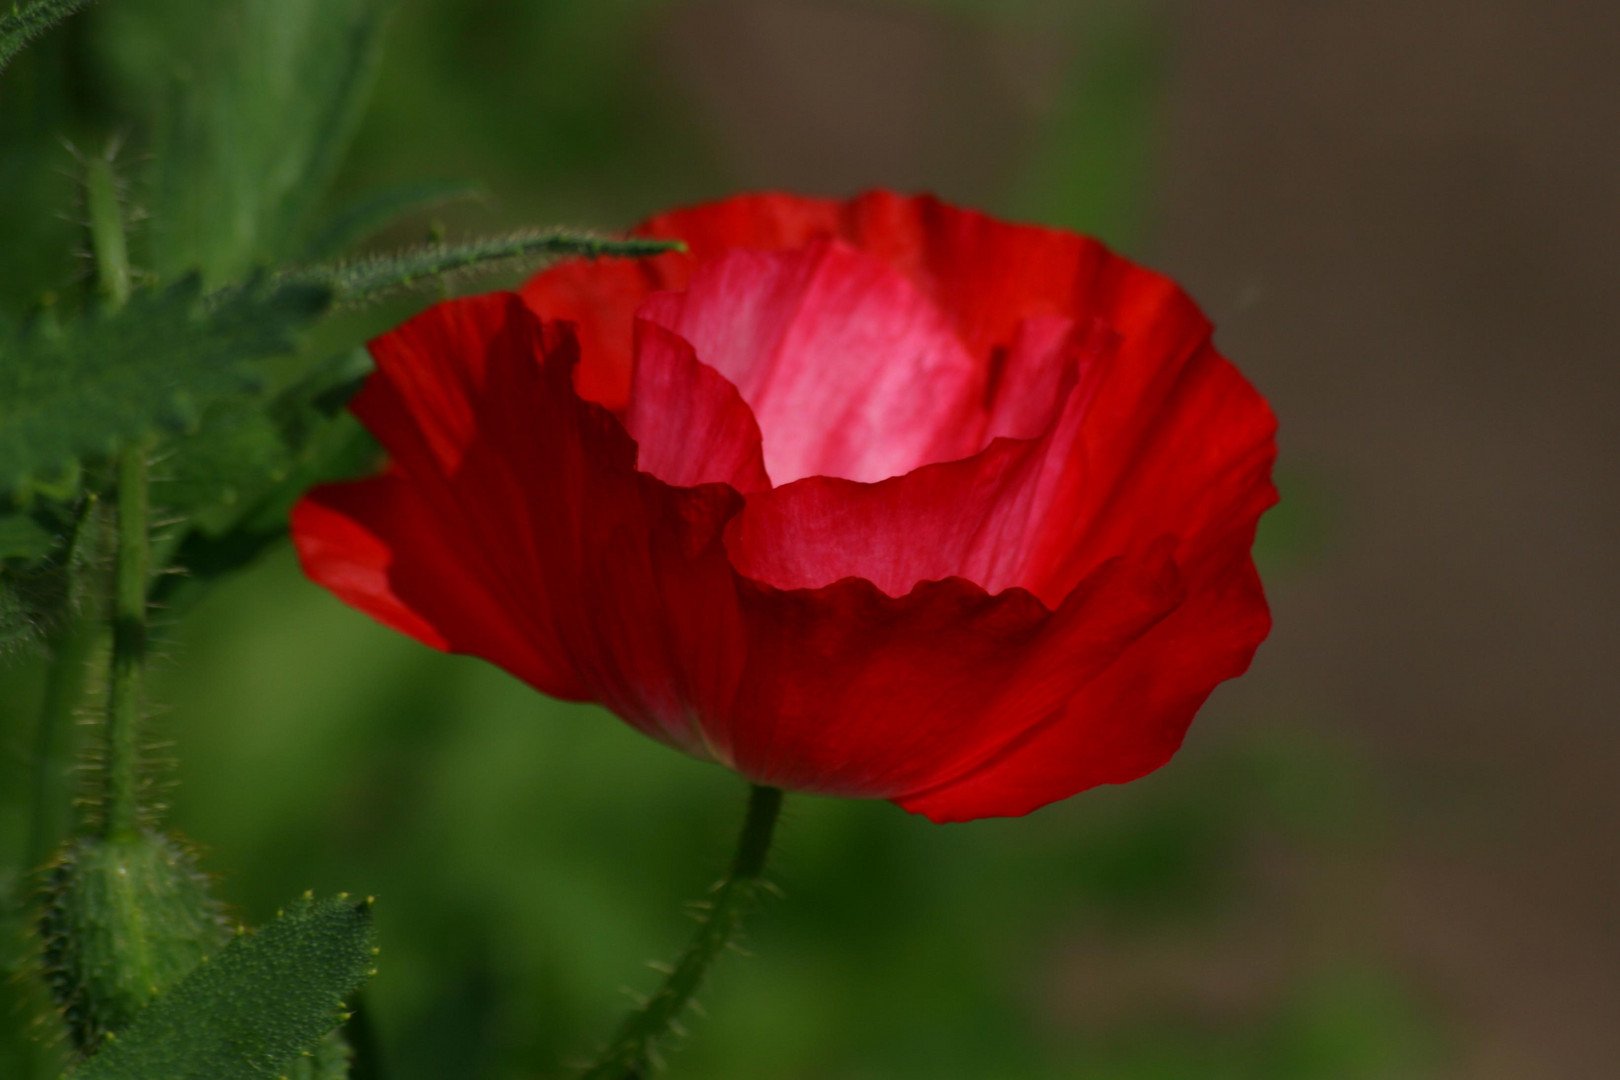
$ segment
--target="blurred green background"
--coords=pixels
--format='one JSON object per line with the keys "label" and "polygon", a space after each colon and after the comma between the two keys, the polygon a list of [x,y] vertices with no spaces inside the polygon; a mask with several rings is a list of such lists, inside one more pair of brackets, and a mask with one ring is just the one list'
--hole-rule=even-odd
{"label": "blurred green background", "polygon": [[[1477,629],[1529,618],[1542,654],[1566,657],[1583,612],[1555,580],[1550,607],[1490,606],[1495,581],[1545,597],[1548,583],[1483,556],[1518,536],[1494,516],[1479,524],[1468,479],[1503,463],[1470,439],[1546,436],[1501,423],[1495,396],[1513,351],[1459,375],[1447,329],[1500,305],[1479,264],[1515,265],[1533,287],[1545,237],[1584,242],[1549,219],[1495,216],[1519,246],[1469,242],[1497,146],[1522,147],[1577,90],[1505,111],[1455,89],[1492,72],[1510,93],[1572,63],[1599,70],[1609,54],[1573,48],[1609,18],[1574,4],[1362,8],[1092,3],[404,0],[391,22],[375,89],[330,201],[410,179],[477,181],[485,195],[412,217],[381,242],[557,223],[619,228],[665,206],[768,185],[843,195],[876,184],[925,189],[1005,215],[1084,229],[1186,278],[1224,330],[1221,343],[1279,406],[1284,503],[1266,519],[1259,551],[1280,624],[1253,677],[1217,693],[1175,763],[1134,785],[1095,791],[1022,819],[937,828],[885,804],[791,798],[773,865],[784,894],[751,920],[748,958],[719,964],[672,1077],[1031,1080],[1612,1076],[1601,1007],[1615,955],[1613,851],[1596,775],[1545,765],[1599,754],[1595,644],[1591,668],[1525,667],[1525,650]],[[226,898],[253,924],[305,888],[378,895],[383,957],[368,1003],[392,1076],[404,1080],[563,1076],[609,1035],[628,986],[645,990],[688,933],[681,909],[721,871],[746,793],[736,777],[646,742],[604,712],[550,702],[477,660],[436,655],[336,604],[281,549],[168,626],[153,693],[179,762],[171,823],[202,846]],[[210,46],[177,4],[109,0],[42,43],[0,81],[0,303],[13,314],[80,274],[68,137],[85,147],[122,134],[128,161],[153,151],[127,71],[205,66]],[[0,873],[18,876],[40,665],[16,656],[0,672]],[[1576,377],[1555,365],[1540,400],[1549,430],[1584,432],[1587,413],[1555,389]],[[1581,518],[1613,473],[1577,473],[1570,501],[1540,507],[1544,521]],[[1536,820],[1493,802],[1503,788],[1553,789],[1567,794]],[[1545,760],[1516,741],[1533,699],[1556,715]],[[0,1018],[0,1077],[14,1075],[26,1005]],[[1550,450],[1507,478],[1510,504],[1555,469]],[[1546,67],[1502,64],[1508,42],[1537,39]],[[1563,108],[1571,128],[1543,161],[1582,141],[1596,115]],[[1587,838],[1584,862],[1543,841],[1568,825]],[[401,302],[357,317],[378,330],[410,309]],[[1577,701],[1539,691],[1547,685],[1596,687]],[[1454,273],[1418,273],[1440,249]]]}

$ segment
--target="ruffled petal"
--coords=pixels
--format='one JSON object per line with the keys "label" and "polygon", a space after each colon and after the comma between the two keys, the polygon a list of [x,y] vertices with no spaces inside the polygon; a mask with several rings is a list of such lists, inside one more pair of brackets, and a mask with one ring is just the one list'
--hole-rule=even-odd
{"label": "ruffled petal", "polygon": [[902,598],[888,597],[868,582],[853,578],[818,590],[784,591],[756,585],[742,592],[749,623],[749,664],[723,729],[735,768],[757,782],[829,794],[892,798],[964,775],[1043,721],[1174,611],[1184,595],[1166,543],[1100,568],[1054,612],[1022,589],[993,596],[962,578],[924,583]]}
{"label": "ruffled petal", "polygon": [[638,315],[690,341],[700,359],[732,382],[752,409],[763,435],[765,466],[778,484],[817,474],[870,482],[902,473],[930,461],[948,460],[977,450],[970,424],[982,405],[987,370],[963,349],[945,318],[912,283],[882,262],[834,240],[821,240],[789,253],[734,249],[697,267],[684,293],[656,293],[641,306]]}
{"label": "ruffled petal", "polygon": [[[386,614],[430,644],[484,656],[551,693],[599,701],[644,732],[698,756],[713,756],[693,715],[693,703],[727,696],[745,655],[733,578],[719,534],[742,500],[727,486],[675,489],[635,469],[637,448],[608,411],[579,399],[571,383],[576,346],[567,326],[541,326],[516,297],[498,295],[438,305],[373,345],[379,367],[353,407],[394,455],[395,470],[387,485],[375,480],[321,489],[300,512],[298,542],[310,575],[362,609]],[[513,659],[521,642],[532,655],[528,662]]]}
{"label": "ruffled petal", "polygon": [[1192,719],[1217,684],[1246,671],[1260,642],[1268,635],[1272,620],[1250,554],[1255,524],[1249,519],[1236,521],[1223,535],[1202,537],[1198,562],[1182,567],[1188,591],[1184,604],[1142,637],[1042,723],[1031,725],[997,752],[954,779],[923,787],[894,799],[904,808],[939,822],[1021,815],[1098,785],[1129,782],[1164,765],[1181,745]]}
{"label": "ruffled petal", "polygon": [[636,327],[636,354],[631,393],[623,424],[639,447],[638,468],[675,487],[689,487],[707,483],[725,483],[743,493],[767,490],[772,486],[764,466],[760,431],[753,414],[730,381],[696,358],[692,345],[678,335],[655,324],[638,319]]}
{"label": "ruffled petal", "polygon": [[772,193],[750,194],[670,212],[651,219],[635,230],[640,234],[683,239],[700,263],[733,248],[776,250],[799,248],[821,238],[835,237],[881,260],[913,281],[953,321],[969,352],[987,358],[995,349],[1009,344],[1025,318],[1056,315],[1083,322],[1098,316],[1123,333],[1128,329],[1109,318],[1132,271],[1156,277],[1116,258],[1096,240],[1060,230],[1005,222],[973,210],[955,207],[929,195],[908,196],[877,189],[847,201]]}
{"label": "ruffled petal", "polygon": [[637,307],[653,291],[683,287],[696,260],[684,253],[670,253],[639,260],[613,258],[564,260],[529,279],[519,290],[524,302],[540,319],[573,322],[580,345],[581,361],[575,370],[575,384],[582,397],[617,412],[625,407],[629,398],[633,365],[633,325]]}
{"label": "ruffled petal", "polygon": [[[1047,517],[1086,421],[1089,404],[1117,341],[1100,323],[1078,328],[1063,319],[1061,337],[1050,320],[1022,335],[1008,362],[1008,379],[1052,386],[1038,409],[1018,394],[1013,405],[982,416],[1000,437],[975,456],[928,466],[871,485],[819,475],[748,498],[744,512],[729,524],[725,541],[734,565],[746,575],[781,588],[818,588],[848,577],[864,578],[892,597],[903,596],[921,582],[960,576],[993,593],[1024,585]],[[1039,418],[1045,427],[1032,438],[1013,438],[1000,432],[1020,432]],[[1051,608],[1063,604],[1066,591],[1036,595]]]}

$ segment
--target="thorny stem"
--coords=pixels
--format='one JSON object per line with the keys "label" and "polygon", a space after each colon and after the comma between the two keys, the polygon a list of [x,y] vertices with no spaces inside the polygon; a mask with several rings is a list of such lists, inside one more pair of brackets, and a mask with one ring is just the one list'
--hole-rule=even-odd
{"label": "thorny stem", "polygon": [[717,888],[693,938],[659,990],[625,1020],[612,1044],[585,1075],[583,1080],[639,1080],[647,1075],[656,1043],[677,1026],[679,1013],[689,1004],[708,967],[731,942],[761,886],[763,870],[783,798],[781,789],[756,784],[751,790],[747,812],[731,868]]}

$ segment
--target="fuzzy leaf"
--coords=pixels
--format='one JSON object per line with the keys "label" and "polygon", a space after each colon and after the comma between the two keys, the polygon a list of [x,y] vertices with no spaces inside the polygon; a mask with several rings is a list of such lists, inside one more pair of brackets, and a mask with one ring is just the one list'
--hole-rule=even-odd
{"label": "fuzzy leaf", "polygon": [[393,290],[431,282],[440,276],[477,270],[484,271],[510,268],[550,257],[569,256],[600,257],[604,256],[643,257],[684,248],[678,241],[637,238],[616,240],[581,232],[551,230],[521,232],[460,242],[427,244],[386,255],[373,256],[351,261],[317,265],[284,272],[282,280],[317,284],[331,289],[341,304],[370,299]]}
{"label": "fuzzy leaf", "polygon": [[343,1020],[344,1000],[367,978],[374,963],[371,905],[341,898],[317,902],[304,900],[255,934],[241,936],[134,1017],[133,1021],[73,1075],[73,1080],[276,1080],[303,1054],[316,1052],[320,1043]]}
{"label": "fuzzy leaf", "polygon": [[87,5],[90,0],[35,0],[22,7],[13,6],[11,11],[0,13],[0,71],[2,71],[30,40]]}
{"label": "fuzzy leaf", "polygon": [[187,530],[171,560],[183,573],[165,575],[156,584],[152,598],[171,614],[182,611],[219,578],[247,566],[286,537],[288,511],[309,488],[322,483],[352,478],[376,469],[381,454],[373,438],[346,411],[331,418],[312,431],[309,441],[291,459],[291,465],[284,477],[250,501],[245,501],[229,527],[212,531],[201,527]]}
{"label": "fuzzy leaf", "polygon": [[320,441],[320,435],[343,411],[343,406],[371,368],[370,356],[361,347],[326,359],[267,401],[237,399],[223,402],[208,411],[197,431],[176,445],[156,496],[165,510],[184,516],[191,527],[214,536],[226,532],[251,511],[259,498],[305,463],[305,451]]}
{"label": "fuzzy leaf", "polygon": [[0,491],[19,489],[37,476],[54,473],[82,457],[113,452],[126,442],[155,430],[181,430],[195,422],[202,409],[215,401],[255,389],[258,379],[251,361],[292,351],[295,333],[327,309],[331,293],[320,285],[258,282],[204,297],[195,275],[164,290],[137,294],[128,305],[115,311],[95,310],[56,331],[38,327],[0,342]]}
{"label": "fuzzy leaf", "polygon": [[179,70],[157,124],[151,204],[155,269],[164,280],[198,266],[212,285],[239,277],[255,264],[291,259],[302,252],[308,229],[356,129],[374,76],[388,3],[383,0],[211,0],[206,5],[182,5],[195,25],[197,68]]}
{"label": "fuzzy leaf", "polygon": [[332,258],[404,216],[453,202],[483,198],[485,193],[482,186],[475,183],[423,180],[392,185],[364,196],[339,209],[324,225],[307,246],[304,253],[305,260],[312,261]]}

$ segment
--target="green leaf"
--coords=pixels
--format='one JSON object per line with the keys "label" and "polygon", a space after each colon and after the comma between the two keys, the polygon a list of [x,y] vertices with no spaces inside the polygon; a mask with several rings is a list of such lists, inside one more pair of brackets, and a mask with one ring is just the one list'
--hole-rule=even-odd
{"label": "green leaf", "polygon": [[355,1055],[342,1030],[338,1030],[327,1035],[308,1056],[303,1056],[295,1060],[286,1072],[286,1080],[349,1080]]}
{"label": "green leaf", "polygon": [[259,263],[284,261],[302,252],[307,231],[357,127],[375,72],[388,4],[383,0],[229,0],[194,11],[206,30],[197,39],[198,68],[179,71],[159,120],[153,155],[154,169],[151,202],[154,268],[164,280],[197,266],[211,284],[229,281]]}
{"label": "green leaf", "polygon": [[351,478],[377,469],[381,454],[370,434],[346,411],[316,427],[284,476],[250,502],[245,502],[227,529],[194,528],[185,533],[171,561],[183,572],[166,575],[157,583],[152,599],[171,614],[182,611],[219,578],[247,566],[287,535],[287,516],[294,503],[314,485]]}
{"label": "green leaf", "polygon": [[343,408],[373,367],[366,349],[358,347],[322,360],[268,401],[231,399],[208,411],[199,429],[174,445],[157,499],[168,512],[181,514],[193,528],[215,537],[258,515],[257,507],[263,496],[323,456],[333,447],[333,429],[347,418]]}
{"label": "green leaf", "polygon": [[583,232],[551,230],[519,232],[461,242],[425,244],[388,255],[380,255],[344,262],[317,265],[283,272],[280,280],[313,284],[331,288],[340,303],[352,303],[370,299],[394,290],[429,283],[446,274],[513,268],[550,257],[571,256],[598,257],[606,256],[641,257],[685,249],[681,242],[649,238],[611,239]]}
{"label": "green leaf", "polygon": [[330,218],[306,247],[303,257],[307,262],[334,258],[350,247],[404,216],[453,202],[484,198],[484,188],[476,183],[421,180],[392,185],[358,199],[343,207]]}
{"label": "green leaf", "polygon": [[97,308],[58,330],[39,325],[0,342],[0,492],[21,489],[36,477],[53,474],[83,457],[111,453],[129,441],[156,430],[179,431],[195,423],[202,409],[215,401],[256,389],[258,373],[249,361],[293,351],[295,333],[325,311],[332,296],[327,288],[307,283],[258,281],[204,297],[195,275],[164,290],[137,293],[126,307],[110,312]]}
{"label": "green leaf", "polygon": [[317,903],[307,897],[256,934],[241,936],[134,1017],[130,1024],[73,1075],[73,1080],[277,1080],[304,1054],[314,1054],[322,1041],[344,1018],[344,1000],[370,975],[374,962],[372,906],[341,897]]}
{"label": "green leaf", "polygon": [[87,5],[90,0],[35,0],[23,7],[13,6],[9,13],[0,13],[0,71],[2,71],[30,40]]}

